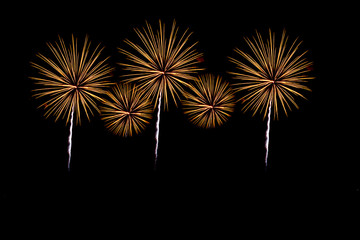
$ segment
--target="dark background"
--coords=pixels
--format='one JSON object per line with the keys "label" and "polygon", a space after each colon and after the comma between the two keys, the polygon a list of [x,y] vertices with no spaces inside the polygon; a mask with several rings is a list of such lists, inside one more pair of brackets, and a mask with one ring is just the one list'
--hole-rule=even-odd
{"label": "dark background", "polygon": [[[5,133],[2,146],[0,199],[10,202],[49,202],[58,200],[63,203],[97,201],[136,206],[147,204],[191,203],[200,200],[199,205],[218,201],[227,206],[236,205],[238,201],[256,199],[261,202],[279,194],[290,194],[311,199],[316,195],[329,194],[358,194],[360,186],[360,163],[355,154],[358,147],[358,129],[355,122],[358,107],[357,92],[357,70],[353,57],[360,52],[356,44],[358,38],[353,30],[355,16],[350,13],[354,6],[346,5],[317,6],[311,3],[282,4],[242,3],[214,1],[205,3],[186,2],[158,3],[129,3],[99,2],[75,3],[61,2],[50,4],[29,4],[21,6],[22,11],[13,5],[8,9],[18,21],[5,19],[3,46],[5,62],[1,76],[3,99],[2,126]],[[292,111],[287,118],[282,114],[279,121],[271,121],[268,171],[264,170],[266,122],[258,115],[253,118],[250,113],[242,114],[240,102],[230,120],[223,126],[216,129],[205,130],[194,126],[188,122],[181,109],[171,105],[168,112],[161,112],[158,170],[153,170],[156,115],[142,134],[129,138],[114,136],[106,130],[98,114],[90,122],[84,121],[82,126],[74,126],[71,173],[67,172],[67,141],[69,130],[64,121],[53,122],[54,118],[44,119],[43,110],[37,108],[39,102],[31,97],[34,86],[29,77],[37,74],[30,66],[29,61],[41,62],[34,56],[39,52],[50,55],[46,42],[55,42],[59,35],[69,42],[72,33],[81,40],[87,33],[94,44],[101,43],[106,47],[103,56],[110,55],[113,66],[123,58],[117,51],[125,38],[136,39],[133,28],[143,26],[146,20],[156,26],[158,19],[164,21],[169,29],[174,18],[182,31],[189,27],[193,34],[190,41],[200,41],[196,48],[204,54],[206,71],[222,75],[224,79],[231,80],[227,72],[235,68],[226,58],[234,55],[233,47],[246,47],[242,37],[254,35],[256,29],[265,35],[270,27],[279,37],[284,27],[292,40],[298,37],[303,41],[302,50],[308,50],[307,58],[315,63],[313,74],[316,78],[309,85],[313,91],[306,94],[308,101],[299,100],[300,109]],[[114,81],[118,80],[121,71],[116,69]]]}

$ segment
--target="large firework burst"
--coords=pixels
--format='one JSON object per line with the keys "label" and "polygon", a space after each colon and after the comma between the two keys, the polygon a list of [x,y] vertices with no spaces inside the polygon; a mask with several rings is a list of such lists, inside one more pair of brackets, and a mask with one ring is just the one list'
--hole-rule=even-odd
{"label": "large firework burst", "polygon": [[56,122],[61,116],[66,119],[66,124],[70,121],[70,131],[68,141],[68,169],[70,169],[71,152],[72,144],[72,135],[74,112],[76,121],[79,125],[81,121],[81,112],[85,113],[88,120],[92,114],[94,110],[98,112],[97,102],[102,100],[102,96],[105,92],[104,88],[111,84],[107,79],[113,69],[106,64],[107,58],[100,60],[99,58],[103,48],[100,48],[100,44],[92,51],[90,51],[90,42],[86,36],[81,51],[79,51],[77,39],[72,36],[71,44],[67,47],[63,39],[59,37],[59,41],[54,44],[49,43],[47,44],[53,55],[52,57],[47,57],[39,53],[37,56],[44,62],[44,66],[36,63],[30,63],[33,67],[39,70],[39,77],[31,77],[35,82],[38,87],[34,91],[34,97],[44,99],[44,102],[38,107],[42,107],[46,108],[45,115],[46,118],[54,114]]}
{"label": "large firework burst", "polygon": [[184,86],[188,86],[188,81],[194,79],[193,74],[200,70],[196,65],[202,54],[197,52],[194,48],[197,43],[189,44],[189,37],[193,35],[186,30],[179,38],[178,29],[174,20],[168,38],[165,29],[165,25],[159,19],[159,28],[155,33],[149,23],[146,21],[146,28],[144,27],[140,30],[136,28],[134,30],[139,38],[141,45],[126,39],[125,43],[130,46],[131,50],[127,50],[119,48],[120,53],[124,54],[128,62],[119,64],[129,73],[122,76],[126,77],[125,81],[130,82],[136,82],[140,89],[144,91],[146,96],[155,99],[155,107],[157,105],[161,95],[164,99],[164,108],[168,107],[169,94],[176,104],[179,97],[185,93]]}
{"label": "large firework burst", "polygon": [[253,54],[246,53],[237,48],[234,50],[239,54],[249,63],[246,64],[233,58],[229,58],[231,62],[235,63],[237,67],[241,72],[231,72],[239,82],[235,84],[237,90],[246,94],[241,98],[244,102],[244,111],[251,109],[254,115],[258,112],[262,112],[264,120],[267,115],[267,128],[265,138],[265,147],[266,151],[265,158],[265,166],[267,167],[268,157],[270,126],[270,121],[272,109],[274,114],[274,118],[278,118],[280,107],[287,114],[287,109],[291,110],[291,105],[298,107],[294,97],[306,98],[299,92],[300,90],[311,91],[304,83],[313,78],[307,74],[310,72],[312,63],[306,60],[304,56],[307,51],[299,53],[299,47],[301,43],[296,40],[288,47],[288,38],[284,29],[278,46],[276,45],[275,36],[269,28],[269,37],[265,43],[262,37],[257,31],[253,39],[245,38],[245,39]]}
{"label": "large firework burst", "polygon": [[186,30],[179,38],[178,33],[178,29],[174,20],[168,38],[165,29],[165,25],[159,19],[159,28],[155,33],[150,24],[146,22],[146,29],[144,26],[141,30],[134,28],[135,31],[140,40],[140,45],[127,39],[124,41],[132,50],[126,50],[119,47],[119,51],[126,56],[127,63],[119,63],[128,74],[124,75],[126,82],[136,82],[140,90],[144,91],[146,97],[155,100],[154,107],[158,106],[155,139],[156,139],[155,156],[155,168],[156,170],[157,157],[159,138],[160,114],[162,98],[164,99],[164,108],[168,108],[169,96],[173,99],[176,104],[181,95],[185,94],[185,87],[190,87],[188,82],[195,79],[192,75],[196,73],[199,69],[196,65],[203,54],[197,53],[194,47],[198,43],[188,44],[189,39],[192,34]]}
{"label": "large firework burst", "polygon": [[105,126],[111,131],[115,134],[126,137],[127,136],[132,136],[134,132],[137,134],[141,132],[145,127],[152,115],[152,108],[151,104],[144,96],[141,92],[137,91],[137,89],[129,84],[117,84],[112,90],[107,93],[109,100],[105,100],[104,105],[101,110],[103,116],[102,118],[105,122]]}
{"label": "large firework burst", "polygon": [[110,77],[112,69],[106,62],[108,58],[101,60],[99,58],[103,48],[100,48],[100,44],[92,51],[90,51],[91,43],[86,35],[81,51],[79,51],[77,39],[72,36],[71,44],[67,47],[63,39],[59,36],[59,41],[54,44],[48,43],[47,44],[53,55],[52,57],[47,57],[40,53],[36,55],[44,62],[44,66],[33,62],[30,64],[35,68],[39,70],[40,77],[31,77],[35,82],[38,87],[34,91],[34,97],[46,99],[38,108],[44,107],[46,109],[45,116],[55,115],[55,122],[61,117],[66,119],[66,123],[70,121],[71,112],[74,111],[77,124],[81,122],[81,112],[84,112],[87,118],[90,119],[90,115],[93,115],[93,110],[99,112],[97,102],[102,100],[101,95],[105,93],[104,89],[111,83],[106,79]]}
{"label": "large firework burst", "polygon": [[281,108],[287,116],[287,111],[291,109],[291,104],[297,108],[299,107],[295,101],[295,96],[307,99],[298,91],[302,90],[311,91],[308,87],[304,85],[307,81],[314,78],[306,74],[310,71],[312,63],[306,60],[304,56],[307,51],[299,53],[299,47],[302,42],[296,39],[293,43],[288,44],[288,38],[284,29],[278,46],[275,40],[275,34],[269,30],[269,37],[266,42],[258,32],[252,39],[244,38],[251,50],[251,53],[247,53],[237,48],[236,47],[235,52],[241,55],[247,63],[245,63],[234,58],[229,58],[231,62],[235,63],[240,72],[231,72],[236,80],[240,80],[234,85],[236,90],[244,93],[242,99],[244,103],[244,111],[251,109],[254,115],[258,112],[262,112],[264,119],[271,104],[274,110],[274,118],[278,118],[279,109]]}
{"label": "large firework burst", "polygon": [[234,111],[235,103],[235,97],[228,83],[222,80],[220,76],[216,76],[211,74],[206,74],[198,76],[198,81],[196,81],[195,85],[192,89],[192,93],[187,94],[187,99],[183,101],[184,113],[188,116],[190,121],[199,127],[212,128],[222,125],[229,118],[231,113]]}

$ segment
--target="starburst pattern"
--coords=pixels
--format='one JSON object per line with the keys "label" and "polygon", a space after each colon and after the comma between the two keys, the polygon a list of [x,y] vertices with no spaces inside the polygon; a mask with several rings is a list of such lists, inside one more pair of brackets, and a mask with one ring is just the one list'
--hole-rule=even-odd
{"label": "starburst pattern", "polygon": [[126,137],[127,136],[131,136],[135,133],[137,134],[141,132],[149,122],[148,120],[151,119],[152,113],[152,107],[150,102],[144,97],[143,93],[139,92],[136,88],[129,84],[118,84],[110,91],[106,93],[109,99],[104,101],[104,105],[101,109],[102,114],[102,118],[105,122],[105,126],[111,131],[115,134]]}
{"label": "starburst pattern", "polygon": [[253,39],[245,38],[246,43],[251,48],[251,53],[246,53],[236,47],[235,52],[241,55],[247,62],[247,64],[234,58],[229,58],[231,62],[235,63],[237,68],[241,72],[231,72],[236,80],[240,80],[234,85],[236,90],[244,93],[242,100],[244,103],[243,111],[253,110],[253,115],[260,111],[265,119],[270,104],[272,104],[274,112],[274,118],[278,118],[280,108],[287,114],[288,110],[291,110],[291,106],[299,107],[295,101],[295,97],[306,98],[299,90],[311,91],[304,83],[313,78],[307,74],[310,72],[312,63],[306,60],[304,56],[307,51],[299,53],[299,47],[302,42],[297,40],[288,45],[288,38],[284,29],[278,46],[275,40],[275,34],[269,30],[269,37],[266,42],[257,31]]}
{"label": "starburst pattern", "polygon": [[155,100],[155,107],[158,103],[160,94],[164,98],[164,102],[163,106],[167,109],[169,96],[174,100],[175,104],[180,97],[185,93],[184,87],[189,85],[188,81],[195,78],[191,75],[202,69],[196,66],[203,54],[197,53],[194,48],[197,43],[187,44],[191,35],[187,30],[179,37],[175,21],[174,20],[168,39],[165,30],[165,25],[159,20],[159,28],[155,33],[150,24],[146,22],[146,28],[138,29],[134,29],[140,40],[141,45],[126,39],[125,42],[131,49],[131,51],[119,48],[120,53],[124,54],[128,62],[119,64],[129,73],[124,75],[126,82],[136,82],[141,90],[145,91],[146,97],[150,97]]}
{"label": "starburst pattern", "polygon": [[82,111],[89,120],[94,110],[98,112],[97,102],[101,101],[106,87],[111,83],[107,80],[110,76],[112,69],[106,62],[108,58],[99,60],[103,48],[100,48],[100,43],[92,52],[90,49],[91,43],[86,35],[81,51],[79,51],[77,39],[72,36],[71,44],[67,47],[63,39],[59,37],[59,41],[54,44],[48,43],[47,45],[51,51],[53,57],[47,57],[40,53],[36,55],[46,64],[42,65],[35,63],[30,63],[33,67],[39,70],[40,77],[31,77],[35,82],[38,87],[34,91],[34,98],[46,99],[38,108],[44,107],[46,109],[45,114],[45,118],[54,115],[56,121],[61,117],[66,119],[66,123],[69,123],[71,112],[74,110],[76,122],[80,124],[81,116]]}
{"label": "starburst pattern", "polygon": [[208,128],[213,128],[221,125],[228,120],[235,107],[235,97],[228,83],[222,80],[220,76],[216,76],[211,74],[206,74],[204,75],[200,75],[192,88],[192,93],[187,94],[187,99],[183,101],[184,109],[184,113],[188,116],[190,121],[199,127]]}

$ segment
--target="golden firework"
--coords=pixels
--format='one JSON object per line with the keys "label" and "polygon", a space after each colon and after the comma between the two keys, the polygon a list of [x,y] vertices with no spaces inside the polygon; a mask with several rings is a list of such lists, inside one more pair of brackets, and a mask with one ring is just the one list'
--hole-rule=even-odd
{"label": "golden firework", "polygon": [[32,62],[31,65],[35,68],[39,70],[40,77],[31,77],[35,82],[38,88],[34,90],[34,98],[44,98],[45,100],[39,107],[43,107],[46,109],[45,116],[46,118],[54,114],[56,122],[61,116],[66,119],[66,123],[70,121],[71,111],[75,112],[76,122],[80,124],[81,112],[85,113],[88,120],[94,109],[98,112],[97,102],[102,100],[101,95],[105,93],[104,89],[111,83],[107,80],[110,76],[112,69],[106,62],[108,57],[102,60],[99,59],[103,48],[100,48],[100,43],[92,52],[90,49],[91,43],[86,35],[81,51],[77,39],[72,36],[71,44],[67,47],[63,39],[59,36],[59,41],[54,44],[46,43],[53,55],[50,58],[39,53],[37,55],[46,65],[41,65]]}
{"label": "golden firework", "polygon": [[105,122],[105,126],[111,131],[115,134],[126,137],[127,136],[132,136],[134,132],[137,134],[141,132],[149,122],[148,120],[151,119],[152,113],[152,107],[150,102],[145,98],[143,94],[130,84],[117,84],[112,90],[107,92],[109,99],[104,101],[104,105],[101,109],[102,114],[102,118]]}
{"label": "golden firework", "polygon": [[155,106],[157,106],[160,96],[164,97],[164,107],[167,108],[169,96],[174,100],[175,104],[180,95],[185,93],[184,86],[189,86],[188,81],[195,79],[191,75],[200,70],[196,65],[203,54],[197,53],[194,48],[197,42],[190,45],[188,44],[189,38],[192,34],[187,30],[179,37],[175,21],[173,22],[169,37],[166,36],[165,25],[159,20],[159,28],[155,33],[149,23],[146,22],[146,29],[144,26],[141,30],[134,28],[135,31],[140,40],[141,45],[126,39],[125,43],[131,47],[131,51],[119,48],[119,52],[125,55],[128,62],[119,64],[129,73],[125,75],[125,81],[138,83],[139,89],[145,92],[146,97],[150,97],[155,100]]}
{"label": "golden firework", "polygon": [[208,128],[213,128],[221,125],[228,120],[235,107],[235,97],[228,83],[223,81],[220,76],[216,76],[211,74],[207,74],[203,75],[200,75],[192,88],[192,93],[187,94],[187,99],[183,101],[184,113],[188,116],[190,121],[199,127]]}
{"label": "golden firework", "polygon": [[288,38],[284,29],[281,37],[279,45],[276,45],[275,35],[269,28],[269,37],[266,42],[258,32],[252,39],[244,38],[251,50],[251,53],[246,53],[236,47],[235,52],[241,55],[247,62],[246,64],[236,59],[229,57],[230,61],[235,63],[240,72],[231,72],[236,80],[240,81],[234,85],[236,90],[244,93],[242,99],[244,103],[243,111],[251,109],[254,116],[257,112],[261,112],[265,118],[269,108],[272,104],[274,111],[274,118],[278,118],[279,109],[281,108],[287,116],[287,109],[291,110],[291,105],[299,108],[295,100],[295,96],[307,99],[298,91],[301,90],[311,91],[308,87],[304,85],[307,81],[315,78],[308,75],[311,69],[312,62],[307,61],[304,56],[307,51],[299,53],[299,47],[302,42],[296,40],[288,45]]}

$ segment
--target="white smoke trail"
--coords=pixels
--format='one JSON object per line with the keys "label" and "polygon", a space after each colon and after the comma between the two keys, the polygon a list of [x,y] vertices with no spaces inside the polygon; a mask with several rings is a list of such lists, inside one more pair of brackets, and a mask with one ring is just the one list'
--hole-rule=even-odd
{"label": "white smoke trail", "polygon": [[270,126],[271,110],[272,102],[270,101],[268,112],[267,121],[267,122],[266,138],[264,139],[266,139],[265,146],[266,150],[265,163],[265,167],[267,167],[268,163],[268,154],[269,138]]}
{"label": "white smoke trail", "polygon": [[161,105],[161,90],[160,92],[158,102],[158,110],[157,115],[156,130],[156,134],[155,139],[156,139],[155,156],[155,160],[154,169],[156,169],[158,153],[159,134],[160,115]]}
{"label": "white smoke trail", "polygon": [[70,171],[70,166],[71,156],[72,140],[72,136],[73,122],[74,106],[72,108],[70,120],[70,130],[68,140],[68,171]]}

